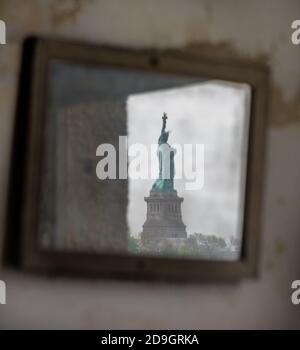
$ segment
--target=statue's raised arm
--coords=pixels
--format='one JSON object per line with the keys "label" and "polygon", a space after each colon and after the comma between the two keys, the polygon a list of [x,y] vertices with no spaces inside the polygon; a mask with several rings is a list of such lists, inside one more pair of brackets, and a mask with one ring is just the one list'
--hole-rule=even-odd
{"label": "statue's raised arm", "polygon": [[169,134],[166,130],[166,122],[167,118],[168,118],[166,113],[164,113],[162,118],[163,122],[162,128],[160,136],[158,140],[158,143],[159,145],[163,143],[167,143]]}
{"label": "statue's raised arm", "polygon": [[162,135],[165,131],[166,127],[166,122],[167,118],[168,118],[166,113],[164,113],[162,118],[163,122],[161,133]]}

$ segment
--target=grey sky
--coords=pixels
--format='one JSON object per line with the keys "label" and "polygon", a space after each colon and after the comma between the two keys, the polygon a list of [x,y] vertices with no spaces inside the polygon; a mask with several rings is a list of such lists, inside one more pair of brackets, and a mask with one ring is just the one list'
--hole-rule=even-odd
{"label": "grey sky", "polygon": [[[240,235],[244,196],[244,187],[246,163],[250,92],[250,88],[246,84],[227,83],[219,81],[211,81],[197,84],[145,93],[130,95],[127,102],[128,128],[129,145],[137,143],[142,143],[148,145],[156,143],[160,134],[163,112],[168,113],[167,129],[171,130],[169,144],[204,144],[205,168],[204,185],[201,190],[189,191],[185,190],[185,180],[175,180],[175,188],[180,196],[184,197],[182,208],[183,220],[187,227],[188,234],[196,232],[207,234],[214,234],[224,237]],[[143,197],[148,196],[154,180],[129,180],[129,189],[128,221],[130,232],[135,235],[141,232],[146,216],[146,204]],[[178,163],[179,158],[175,156],[175,168]],[[192,158],[184,159],[190,162]]]}

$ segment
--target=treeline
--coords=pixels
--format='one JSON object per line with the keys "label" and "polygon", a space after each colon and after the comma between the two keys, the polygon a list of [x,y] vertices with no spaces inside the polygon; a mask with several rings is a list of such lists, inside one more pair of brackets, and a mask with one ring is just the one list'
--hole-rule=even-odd
{"label": "treeline", "polygon": [[129,234],[128,241],[128,250],[132,253],[138,253],[168,255],[170,256],[177,255],[189,257],[196,257],[201,259],[216,260],[233,260],[239,258],[240,246],[240,239],[232,236],[226,240],[222,237],[215,235],[207,235],[200,233],[193,233],[186,238],[188,239],[164,239],[154,240],[148,243],[147,247],[143,246],[140,239]]}

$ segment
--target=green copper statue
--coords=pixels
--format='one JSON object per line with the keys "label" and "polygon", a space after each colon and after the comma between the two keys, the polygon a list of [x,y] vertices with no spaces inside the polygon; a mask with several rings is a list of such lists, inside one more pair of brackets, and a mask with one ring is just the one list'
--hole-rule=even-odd
{"label": "green copper statue", "polygon": [[174,191],[174,177],[175,173],[174,162],[174,158],[176,150],[169,145],[167,141],[168,141],[169,133],[166,129],[166,124],[167,116],[165,112],[162,118],[163,124],[160,136],[158,140],[158,148],[157,153],[159,161],[159,177],[155,182],[152,187],[152,191],[157,192],[170,192]]}

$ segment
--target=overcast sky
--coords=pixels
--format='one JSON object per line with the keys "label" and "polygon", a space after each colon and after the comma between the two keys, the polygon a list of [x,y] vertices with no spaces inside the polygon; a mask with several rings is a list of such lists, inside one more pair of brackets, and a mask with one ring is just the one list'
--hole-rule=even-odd
{"label": "overcast sky", "polygon": [[[204,144],[204,185],[200,190],[186,191],[186,179],[176,180],[174,186],[180,196],[184,198],[182,206],[183,220],[187,227],[188,234],[194,233],[215,234],[223,237],[238,236],[241,231],[244,196],[244,186],[246,166],[247,141],[249,117],[250,88],[244,84],[227,83],[219,81],[210,81],[178,88],[174,88],[132,95],[128,97],[127,105],[129,146],[136,143],[142,143],[149,146],[157,142],[161,129],[162,121],[161,117],[164,112],[168,113],[167,129],[171,131],[169,139],[169,145]],[[142,231],[142,226],[146,218],[146,204],[143,197],[148,196],[154,180],[129,180],[129,187],[128,221],[130,232],[135,235]],[[178,166],[180,156],[175,158],[175,170]],[[191,156],[184,159],[187,163],[192,161]]]}

